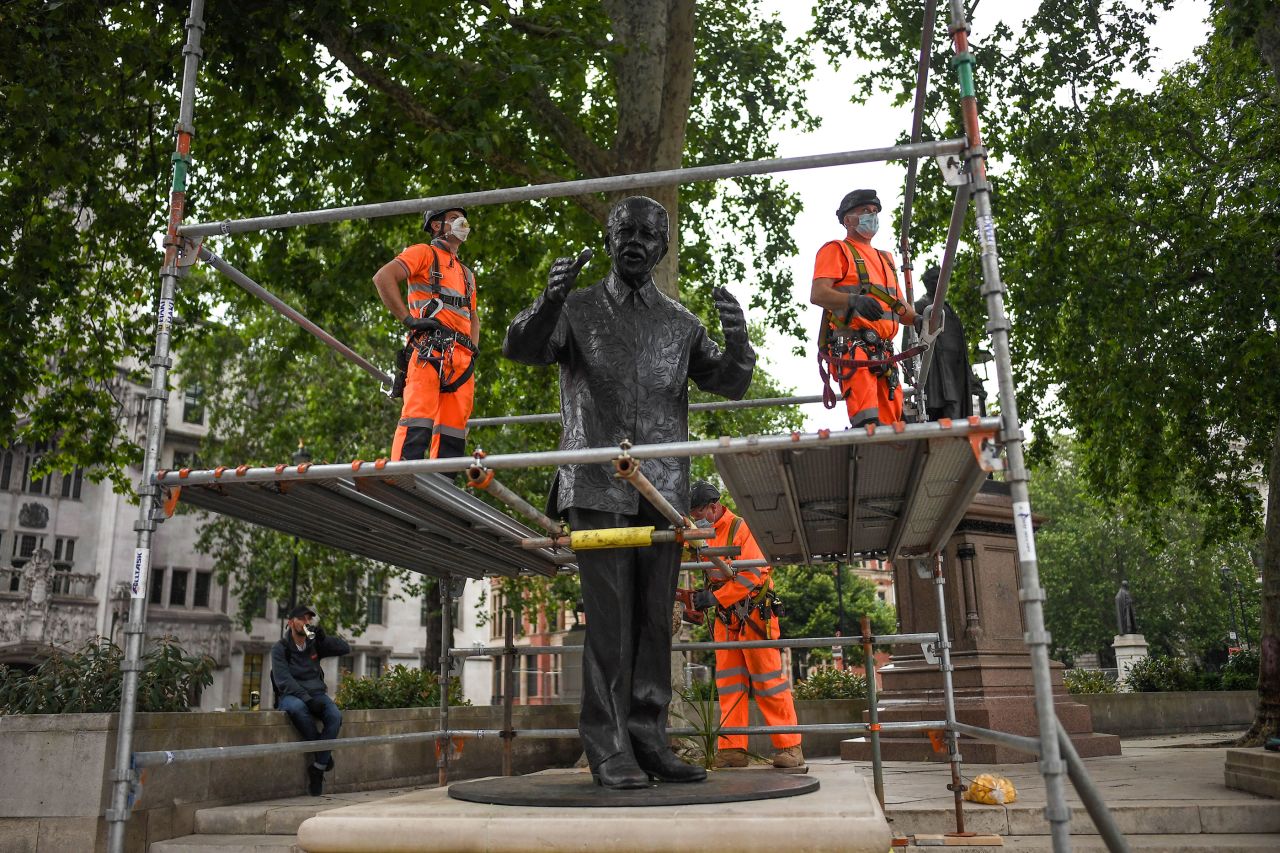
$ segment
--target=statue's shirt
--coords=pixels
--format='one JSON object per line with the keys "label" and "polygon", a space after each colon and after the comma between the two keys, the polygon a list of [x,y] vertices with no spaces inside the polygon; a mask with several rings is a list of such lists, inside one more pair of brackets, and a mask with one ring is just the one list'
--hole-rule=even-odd
{"label": "statue's shirt", "polygon": [[[688,380],[693,380],[701,390],[740,400],[750,384],[756,358],[750,344],[722,351],[691,312],[656,289],[651,280],[635,290],[612,274],[600,283],[572,292],[561,305],[541,295],[510,323],[503,353],[514,360],[537,365],[559,364],[562,425],[561,450],[618,446],[624,439],[638,445],[688,440]],[[575,507],[632,515],[638,511],[639,494],[627,482],[615,479],[612,464],[571,464],[560,467],[548,506],[555,512]],[[641,471],[681,513],[688,511],[689,462],[687,458],[642,459]]]}

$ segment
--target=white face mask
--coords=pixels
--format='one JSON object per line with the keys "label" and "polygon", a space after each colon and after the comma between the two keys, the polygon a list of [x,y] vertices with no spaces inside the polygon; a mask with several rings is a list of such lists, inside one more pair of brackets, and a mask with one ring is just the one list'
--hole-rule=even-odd
{"label": "white face mask", "polygon": [[858,233],[869,239],[878,232],[878,213],[869,213],[859,215],[856,230]]}
{"label": "white face mask", "polygon": [[713,529],[714,525],[708,520],[704,518],[699,518],[695,520],[695,526],[702,529]]}
{"label": "white face mask", "polygon": [[460,216],[447,225],[449,233],[461,242],[465,242],[467,240],[471,230],[468,220],[464,217]]}

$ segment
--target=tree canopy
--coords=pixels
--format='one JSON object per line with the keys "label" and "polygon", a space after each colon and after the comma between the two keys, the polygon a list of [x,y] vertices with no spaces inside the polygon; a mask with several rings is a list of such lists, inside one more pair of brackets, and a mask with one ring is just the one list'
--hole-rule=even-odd
{"label": "tree canopy", "polygon": [[[1162,76],[1150,92],[1125,84],[1126,75],[1149,73],[1153,54],[1148,33],[1157,13],[1173,1],[1044,0],[1018,30],[1001,22],[974,48],[984,135],[988,147],[1002,271],[1008,293],[1020,413],[1034,425],[1033,454],[1051,452],[1049,436],[1065,428],[1076,433],[1079,467],[1093,491],[1108,502],[1132,499],[1145,508],[1168,506],[1189,494],[1212,518],[1202,531],[1210,539],[1250,538],[1261,528],[1261,503],[1255,484],[1269,474],[1271,496],[1264,564],[1260,719],[1272,734],[1280,724],[1280,344],[1280,81],[1280,11],[1272,4],[1244,0],[1216,3],[1207,38],[1191,61]],[[855,47],[875,62],[866,82],[895,92],[906,103],[914,75],[921,12],[918,4],[895,0],[886,17],[853,3],[824,4],[814,32],[832,53],[844,48],[840,35],[849,25],[864,34]],[[940,31],[933,54],[928,122],[950,136],[960,128],[945,36]],[[968,323],[982,317],[978,247],[963,246],[952,281],[955,306]],[[912,241],[917,250],[940,242],[951,204],[938,186],[924,186]]]}

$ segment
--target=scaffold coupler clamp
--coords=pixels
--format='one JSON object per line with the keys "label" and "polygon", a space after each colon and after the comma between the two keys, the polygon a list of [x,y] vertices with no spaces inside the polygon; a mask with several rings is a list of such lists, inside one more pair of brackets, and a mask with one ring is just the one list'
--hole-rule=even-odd
{"label": "scaffold coupler clamp", "polygon": [[480,490],[487,489],[494,478],[494,472],[485,465],[483,461],[486,455],[482,448],[477,447],[473,455],[473,463],[466,471],[469,486]]}
{"label": "scaffold coupler clamp", "polygon": [[128,789],[125,808],[122,810],[108,809],[105,816],[108,822],[127,822],[131,815],[133,807],[141,795],[141,791],[143,783],[142,772],[137,769],[131,755],[129,768],[124,769],[116,768],[109,773],[109,780],[114,783],[123,782],[127,783]]}

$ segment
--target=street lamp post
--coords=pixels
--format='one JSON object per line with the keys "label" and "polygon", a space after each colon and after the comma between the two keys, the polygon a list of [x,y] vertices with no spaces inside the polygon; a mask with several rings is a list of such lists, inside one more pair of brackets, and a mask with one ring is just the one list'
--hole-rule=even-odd
{"label": "street lamp post", "polygon": [[1232,629],[1230,633],[1230,638],[1234,646],[1242,646],[1242,640],[1240,639],[1239,626],[1232,589],[1233,585],[1233,574],[1229,566],[1223,565],[1220,569],[1228,599],[1228,607],[1231,618]]}

